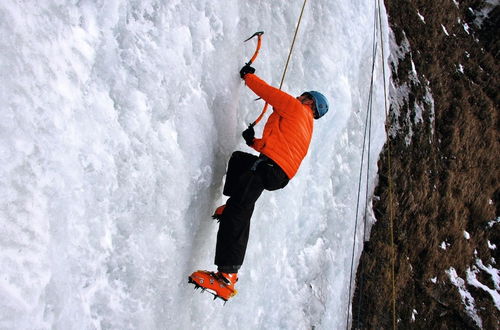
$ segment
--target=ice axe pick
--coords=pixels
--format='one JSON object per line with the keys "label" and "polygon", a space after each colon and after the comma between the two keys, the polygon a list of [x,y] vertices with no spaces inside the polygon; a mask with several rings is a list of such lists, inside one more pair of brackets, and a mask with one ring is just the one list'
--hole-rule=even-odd
{"label": "ice axe pick", "polygon": [[250,40],[255,37],[259,38],[258,39],[257,42],[257,46],[255,51],[252,57],[247,64],[247,65],[251,65],[255,60],[258,55],[259,51],[261,47],[262,39],[262,35],[265,33],[262,31],[258,31],[260,32],[255,32],[252,36],[245,40],[244,42],[246,42]]}

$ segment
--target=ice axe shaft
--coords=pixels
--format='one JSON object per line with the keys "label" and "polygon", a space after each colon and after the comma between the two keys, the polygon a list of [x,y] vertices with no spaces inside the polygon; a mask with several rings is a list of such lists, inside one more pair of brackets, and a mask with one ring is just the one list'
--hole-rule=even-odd
{"label": "ice axe shaft", "polygon": [[[260,32],[255,32],[252,36],[245,40],[244,42],[246,42],[250,40],[255,37],[259,38],[258,39],[257,42],[257,46],[255,51],[253,55],[247,64],[247,65],[251,65],[254,62],[258,55],[261,47],[262,41],[262,35],[265,33],[262,31],[258,31]],[[258,118],[252,123],[248,127],[252,127],[254,126],[261,120],[265,113],[267,109],[268,105],[268,103],[266,102],[262,111]]]}
{"label": "ice axe shaft", "polygon": [[267,110],[269,104],[266,102],[262,110],[260,115],[259,116],[254,122],[250,124],[251,126],[252,127],[253,127],[260,122],[260,121],[263,117]]}

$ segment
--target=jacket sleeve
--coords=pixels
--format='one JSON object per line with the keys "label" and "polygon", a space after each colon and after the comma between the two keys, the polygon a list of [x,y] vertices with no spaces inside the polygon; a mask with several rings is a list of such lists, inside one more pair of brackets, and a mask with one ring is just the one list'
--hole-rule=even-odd
{"label": "jacket sleeve", "polygon": [[281,116],[285,117],[294,115],[293,111],[297,108],[298,105],[303,105],[297,99],[290,95],[272,86],[271,86],[254,74],[247,74],[245,77],[245,82],[250,89],[256,94],[273,107],[273,111],[277,112]]}

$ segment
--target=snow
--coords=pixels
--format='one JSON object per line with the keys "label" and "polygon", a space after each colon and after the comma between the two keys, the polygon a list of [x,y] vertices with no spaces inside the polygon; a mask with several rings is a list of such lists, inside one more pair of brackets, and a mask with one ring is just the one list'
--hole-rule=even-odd
{"label": "snow", "polygon": [[491,265],[485,266],[481,259],[476,259],[476,263],[479,268],[484,271],[488,273],[491,277],[494,284],[496,290],[500,292],[500,271],[492,266]]}
{"label": "snow", "polygon": [[[258,30],[265,31],[262,49],[255,65],[258,74],[273,85],[278,86],[302,2],[234,2],[207,0],[192,2],[148,0],[1,2],[0,7],[0,83],[0,221],[2,228],[0,235],[0,329],[162,329],[166,324],[173,329],[261,328],[282,329],[338,329],[346,326],[357,189],[371,69],[374,2],[342,0],[308,2],[283,89],[295,95],[307,90],[319,90],[329,97],[332,111],[316,123],[311,149],[296,177],[283,191],[265,192],[256,205],[245,263],[240,271],[239,294],[224,306],[206,294],[195,294],[186,278],[195,269],[212,269],[217,225],[209,218],[214,208],[224,202],[221,193],[227,159],[234,150],[250,151],[241,138],[241,131],[258,116],[262,105],[239,79],[238,70],[254,51],[255,41],[241,42]],[[376,183],[377,157],[385,141],[383,79],[379,48],[376,67],[369,182],[370,196]],[[362,249],[364,228],[357,229],[355,258],[356,264]],[[384,55],[389,55],[387,18],[383,9]],[[368,224],[375,222],[372,212]]]}
{"label": "snow", "polygon": [[411,321],[414,322],[415,322],[416,318],[416,315],[418,315],[418,313],[416,309],[414,309],[412,310]]}
{"label": "snow", "polygon": [[464,31],[468,34],[470,34],[470,28],[468,24],[466,23],[463,24]]}
{"label": "snow", "polygon": [[[473,265],[466,270],[466,281],[459,277],[455,269],[451,266],[446,272],[449,277],[451,282],[458,290],[467,313],[474,321],[480,329],[482,327],[482,321],[477,312],[474,298],[468,290],[467,285],[471,286],[484,291],[489,294],[498,310],[500,311],[500,280],[499,271],[490,265],[486,266],[478,257],[475,265]],[[489,275],[493,284],[493,288],[491,288],[487,285],[479,280],[477,275],[481,272],[479,271],[483,271]],[[487,278],[484,276],[480,278]]]}
{"label": "snow", "polygon": [[429,109],[429,117],[431,125],[432,130],[429,139],[431,139],[435,132],[435,103],[434,98],[432,94],[430,86],[430,83],[427,79],[426,82],[424,100]]}
{"label": "snow", "polygon": [[491,12],[492,11],[500,4],[500,0],[486,0],[485,2],[484,0],[484,5],[479,11],[475,11],[469,7],[469,11],[476,17],[474,21],[475,25],[480,28],[484,22],[489,16]]}
{"label": "snow", "polygon": [[464,238],[468,240],[470,239],[470,234],[466,231],[464,229],[463,234]]}
{"label": "snow", "polygon": [[422,16],[418,10],[417,13],[417,14],[420,20],[425,24],[425,17],[423,15]]}
{"label": "snow", "polygon": [[[390,32],[390,43],[391,53],[389,59],[393,67],[397,68],[401,60],[408,56],[410,57],[411,68],[408,73],[411,83],[406,82],[400,85],[396,85],[392,80],[389,87],[390,91],[392,111],[398,116],[400,115],[400,109],[408,104],[411,92],[411,84],[420,85],[424,84],[420,80],[413,58],[410,45],[408,40],[403,30],[402,38],[399,45],[396,42],[394,34]],[[435,110],[434,99],[431,92],[429,81],[423,77],[425,88],[424,103],[417,101],[414,105],[414,114],[412,117],[412,112],[407,112],[406,116],[403,120],[405,129],[408,129],[408,133],[405,136],[405,141],[408,146],[410,144],[413,136],[414,126],[420,124],[424,118],[424,113],[427,114],[432,126],[432,135],[434,134],[435,118]],[[389,134],[393,136],[401,129],[398,119],[391,126]]]}
{"label": "snow", "polygon": [[444,33],[448,36],[449,36],[449,34],[446,28],[442,23],[441,25],[442,29]]}
{"label": "snow", "polygon": [[482,328],[482,321],[477,312],[475,305],[475,300],[466,287],[465,281],[459,277],[456,271],[452,266],[446,272],[448,275],[452,284],[457,288],[461,297],[462,303],[464,304],[465,310],[468,315],[476,324],[480,328]]}
{"label": "snow", "polygon": [[[491,297],[497,309],[500,311],[500,285],[499,272],[496,268],[495,270],[490,264],[487,268],[480,259],[476,259],[476,264],[480,269],[473,265],[472,271],[469,267],[466,272],[467,280],[468,284],[483,290],[488,293]],[[481,269],[486,272],[490,275],[493,281],[494,285],[493,289],[482,283],[477,279],[477,275]]]}
{"label": "snow", "polygon": [[488,226],[491,228],[492,227],[496,224],[499,224],[500,222],[500,217],[497,217],[497,218],[488,222]]}

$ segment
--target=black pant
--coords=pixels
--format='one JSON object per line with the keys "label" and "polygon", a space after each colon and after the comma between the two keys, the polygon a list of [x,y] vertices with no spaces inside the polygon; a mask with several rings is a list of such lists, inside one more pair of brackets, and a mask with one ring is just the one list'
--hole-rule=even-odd
{"label": "black pant", "polygon": [[231,273],[237,272],[244,260],[250,229],[250,220],[254,209],[255,203],[265,188],[270,191],[280,189],[286,186],[289,180],[283,170],[270,159],[263,155],[259,157],[243,152],[237,151],[232,154],[229,162],[223,194],[230,197],[222,214],[217,239],[215,262],[219,271]]}

